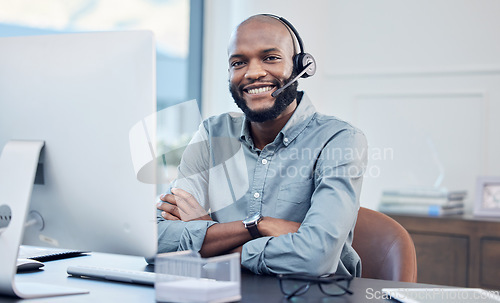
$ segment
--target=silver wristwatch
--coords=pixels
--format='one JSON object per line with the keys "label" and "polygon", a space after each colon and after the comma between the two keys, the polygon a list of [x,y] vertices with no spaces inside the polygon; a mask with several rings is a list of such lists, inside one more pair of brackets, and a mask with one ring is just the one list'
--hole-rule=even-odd
{"label": "silver wristwatch", "polygon": [[258,224],[262,219],[263,218],[259,211],[253,215],[248,217],[244,220],[242,222],[251,235],[254,239],[257,238],[261,237],[261,235],[258,230]]}

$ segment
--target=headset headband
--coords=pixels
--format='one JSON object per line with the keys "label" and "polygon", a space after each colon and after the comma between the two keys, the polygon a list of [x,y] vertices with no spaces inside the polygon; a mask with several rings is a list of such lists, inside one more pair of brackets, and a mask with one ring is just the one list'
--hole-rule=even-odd
{"label": "headset headband", "polygon": [[[296,39],[299,45],[300,49],[300,53],[294,55],[293,59],[294,63],[294,70],[298,77],[306,78],[311,76],[315,74],[316,70],[316,65],[314,57],[311,54],[305,53],[303,42],[298,32],[295,28],[289,21],[282,17],[276,15],[270,14],[259,14],[265,16],[279,20],[288,30],[292,32]],[[284,87],[272,94],[278,95],[278,91],[281,92],[285,87]],[[288,83],[289,84],[297,80],[296,79]]]}
{"label": "headset headband", "polygon": [[261,15],[270,17],[278,20],[281,22],[292,31],[299,45],[300,51],[300,53],[305,53],[303,42],[298,32],[295,28],[289,21],[282,17],[272,14],[261,14]]}

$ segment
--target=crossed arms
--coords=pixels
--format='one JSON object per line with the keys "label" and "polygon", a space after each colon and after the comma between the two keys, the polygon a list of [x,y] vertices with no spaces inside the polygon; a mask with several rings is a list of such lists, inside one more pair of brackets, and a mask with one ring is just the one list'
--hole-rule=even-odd
{"label": "crossed arms", "polygon": [[[240,220],[231,222],[214,224],[207,229],[200,253],[204,257],[209,257],[229,252],[240,251],[241,253],[242,245],[253,239]],[[186,222],[197,220],[201,220],[212,221],[212,219],[191,194],[181,189],[175,188],[171,190],[172,194],[167,194],[160,197],[161,201],[169,203],[159,203],[158,207],[162,212],[162,217],[167,220],[180,220]],[[285,234],[297,232],[301,223],[287,220],[269,217],[265,217],[260,222],[258,226],[259,231],[262,236],[269,236],[276,237]]]}

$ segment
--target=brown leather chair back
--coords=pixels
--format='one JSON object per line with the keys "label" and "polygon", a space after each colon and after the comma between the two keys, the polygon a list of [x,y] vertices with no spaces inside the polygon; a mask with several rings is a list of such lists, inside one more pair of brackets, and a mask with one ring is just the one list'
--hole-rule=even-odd
{"label": "brown leather chair back", "polygon": [[359,211],[352,245],[361,258],[362,266],[362,278],[368,278],[409,282],[417,282],[417,264],[415,247],[411,237],[407,231],[398,222],[386,215],[376,211],[361,207]]}

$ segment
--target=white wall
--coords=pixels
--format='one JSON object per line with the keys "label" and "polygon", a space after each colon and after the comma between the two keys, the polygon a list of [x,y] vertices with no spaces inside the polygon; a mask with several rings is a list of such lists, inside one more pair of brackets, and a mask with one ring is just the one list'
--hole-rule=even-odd
{"label": "white wall", "polygon": [[444,177],[440,185],[452,189],[464,189],[469,191],[468,208],[472,206],[475,193],[475,178],[479,175],[500,175],[500,119],[495,118],[500,114],[500,40],[497,35],[500,24],[500,1],[494,0],[332,0],[282,0],[207,0],[206,5],[206,24],[204,65],[204,116],[235,109],[227,89],[227,66],[226,47],[232,29],[245,18],[256,13],[273,13],[287,18],[298,29],[305,44],[306,51],[314,55],[319,66],[315,77],[301,80],[299,87],[307,92],[320,112],[338,116],[353,123],[366,133],[370,146],[370,161],[362,195],[362,206],[376,208],[382,189],[412,186],[433,186],[443,171]]}

